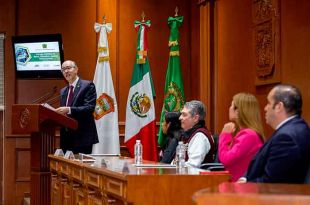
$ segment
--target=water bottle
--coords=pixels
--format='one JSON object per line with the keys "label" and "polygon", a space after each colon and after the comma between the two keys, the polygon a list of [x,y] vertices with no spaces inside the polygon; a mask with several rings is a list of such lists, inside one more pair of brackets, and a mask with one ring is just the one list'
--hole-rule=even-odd
{"label": "water bottle", "polygon": [[177,167],[182,168],[185,166],[185,146],[182,141],[179,141],[178,145],[176,149],[176,156],[177,162],[176,160],[177,166]]}
{"label": "water bottle", "polygon": [[136,140],[136,143],[134,148],[135,160],[135,164],[140,165],[138,164],[142,164],[142,160],[143,148],[140,140]]}

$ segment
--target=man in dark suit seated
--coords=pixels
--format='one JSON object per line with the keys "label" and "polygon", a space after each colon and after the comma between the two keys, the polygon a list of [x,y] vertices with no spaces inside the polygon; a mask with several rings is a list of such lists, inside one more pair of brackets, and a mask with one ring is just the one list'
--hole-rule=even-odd
{"label": "man in dark suit seated", "polygon": [[61,98],[60,107],[55,110],[62,114],[67,115],[72,118],[78,121],[78,126],[77,130],[73,130],[66,128],[61,128],[60,135],[60,147],[65,151],[69,150],[75,153],[80,153],[91,154],[93,144],[98,143],[98,139],[96,127],[94,119],[93,114],[96,104],[96,98],[97,98],[95,86],[92,82],[80,79],[77,74],[78,72],[78,67],[74,61],[69,60],[62,63],[62,72],[65,78],[68,82],[68,86],[64,87],[61,91]]}
{"label": "man in dark suit seated", "polygon": [[247,181],[254,182],[283,183],[304,183],[310,160],[310,129],[306,122],[301,118],[302,106],[302,99],[300,91],[296,87],[289,85],[277,85],[269,92],[267,99],[267,104],[265,107],[265,115],[266,121],[275,131],[269,139],[263,146],[251,162],[248,169],[247,176],[246,175]]}

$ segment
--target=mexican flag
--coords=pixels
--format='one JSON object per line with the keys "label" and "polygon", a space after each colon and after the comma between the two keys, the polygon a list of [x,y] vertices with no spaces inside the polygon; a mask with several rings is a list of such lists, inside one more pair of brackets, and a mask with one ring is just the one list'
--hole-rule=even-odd
{"label": "mexican flag", "polygon": [[179,16],[175,17],[168,17],[168,24],[170,28],[170,34],[168,46],[170,47],[168,67],[166,75],[166,79],[164,91],[165,95],[161,115],[160,122],[160,126],[158,136],[158,143],[160,146],[164,146],[166,142],[166,138],[162,131],[162,124],[164,117],[165,112],[180,111],[183,107],[185,102],[185,98],[183,82],[180,63],[179,40],[179,32],[178,28],[182,25],[183,21],[183,16]]}
{"label": "mexican flag", "polygon": [[119,134],[118,119],[118,114],[117,103],[114,90],[113,82],[110,69],[109,56],[109,52],[107,34],[111,32],[112,28],[112,24],[110,23],[103,24],[95,23],[94,28],[96,32],[100,32],[98,43],[98,55],[96,68],[94,78],[94,83],[96,87],[97,97],[95,110],[94,115],[97,131],[98,133],[99,143],[93,145],[93,154],[120,154]]}
{"label": "mexican flag", "polygon": [[126,114],[125,137],[125,143],[131,155],[134,156],[134,147],[136,140],[140,139],[143,146],[143,159],[148,160],[157,161],[157,149],[155,129],[155,109],[153,99],[155,96],[153,81],[151,75],[150,68],[147,56],[146,31],[151,26],[150,21],[143,22],[135,21],[135,27],[138,31],[138,36],[136,60],[134,66],[128,97],[127,103]]}

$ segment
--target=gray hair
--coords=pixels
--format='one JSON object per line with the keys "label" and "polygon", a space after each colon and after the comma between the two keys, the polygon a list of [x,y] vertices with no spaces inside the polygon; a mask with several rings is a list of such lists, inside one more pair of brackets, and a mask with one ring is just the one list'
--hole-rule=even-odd
{"label": "gray hair", "polygon": [[67,62],[69,62],[71,67],[76,68],[77,66],[76,62],[72,60],[68,60],[64,61],[62,65]]}
{"label": "gray hair", "polygon": [[188,109],[190,114],[192,115],[190,116],[199,115],[199,120],[204,120],[206,116],[206,109],[204,104],[200,101],[196,100],[191,100],[193,101],[186,102],[184,106],[184,108]]}

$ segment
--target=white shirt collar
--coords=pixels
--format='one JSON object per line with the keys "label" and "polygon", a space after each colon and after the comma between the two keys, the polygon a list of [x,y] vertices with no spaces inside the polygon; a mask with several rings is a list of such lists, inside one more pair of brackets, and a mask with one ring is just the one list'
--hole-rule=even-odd
{"label": "white shirt collar", "polygon": [[296,115],[292,115],[294,116],[291,116],[286,119],[279,124],[276,128],[277,131],[283,124],[292,119],[298,116]]}
{"label": "white shirt collar", "polygon": [[76,85],[79,79],[79,77],[77,77],[73,83],[68,86],[72,85],[74,88],[75,90],[76,86]]}

